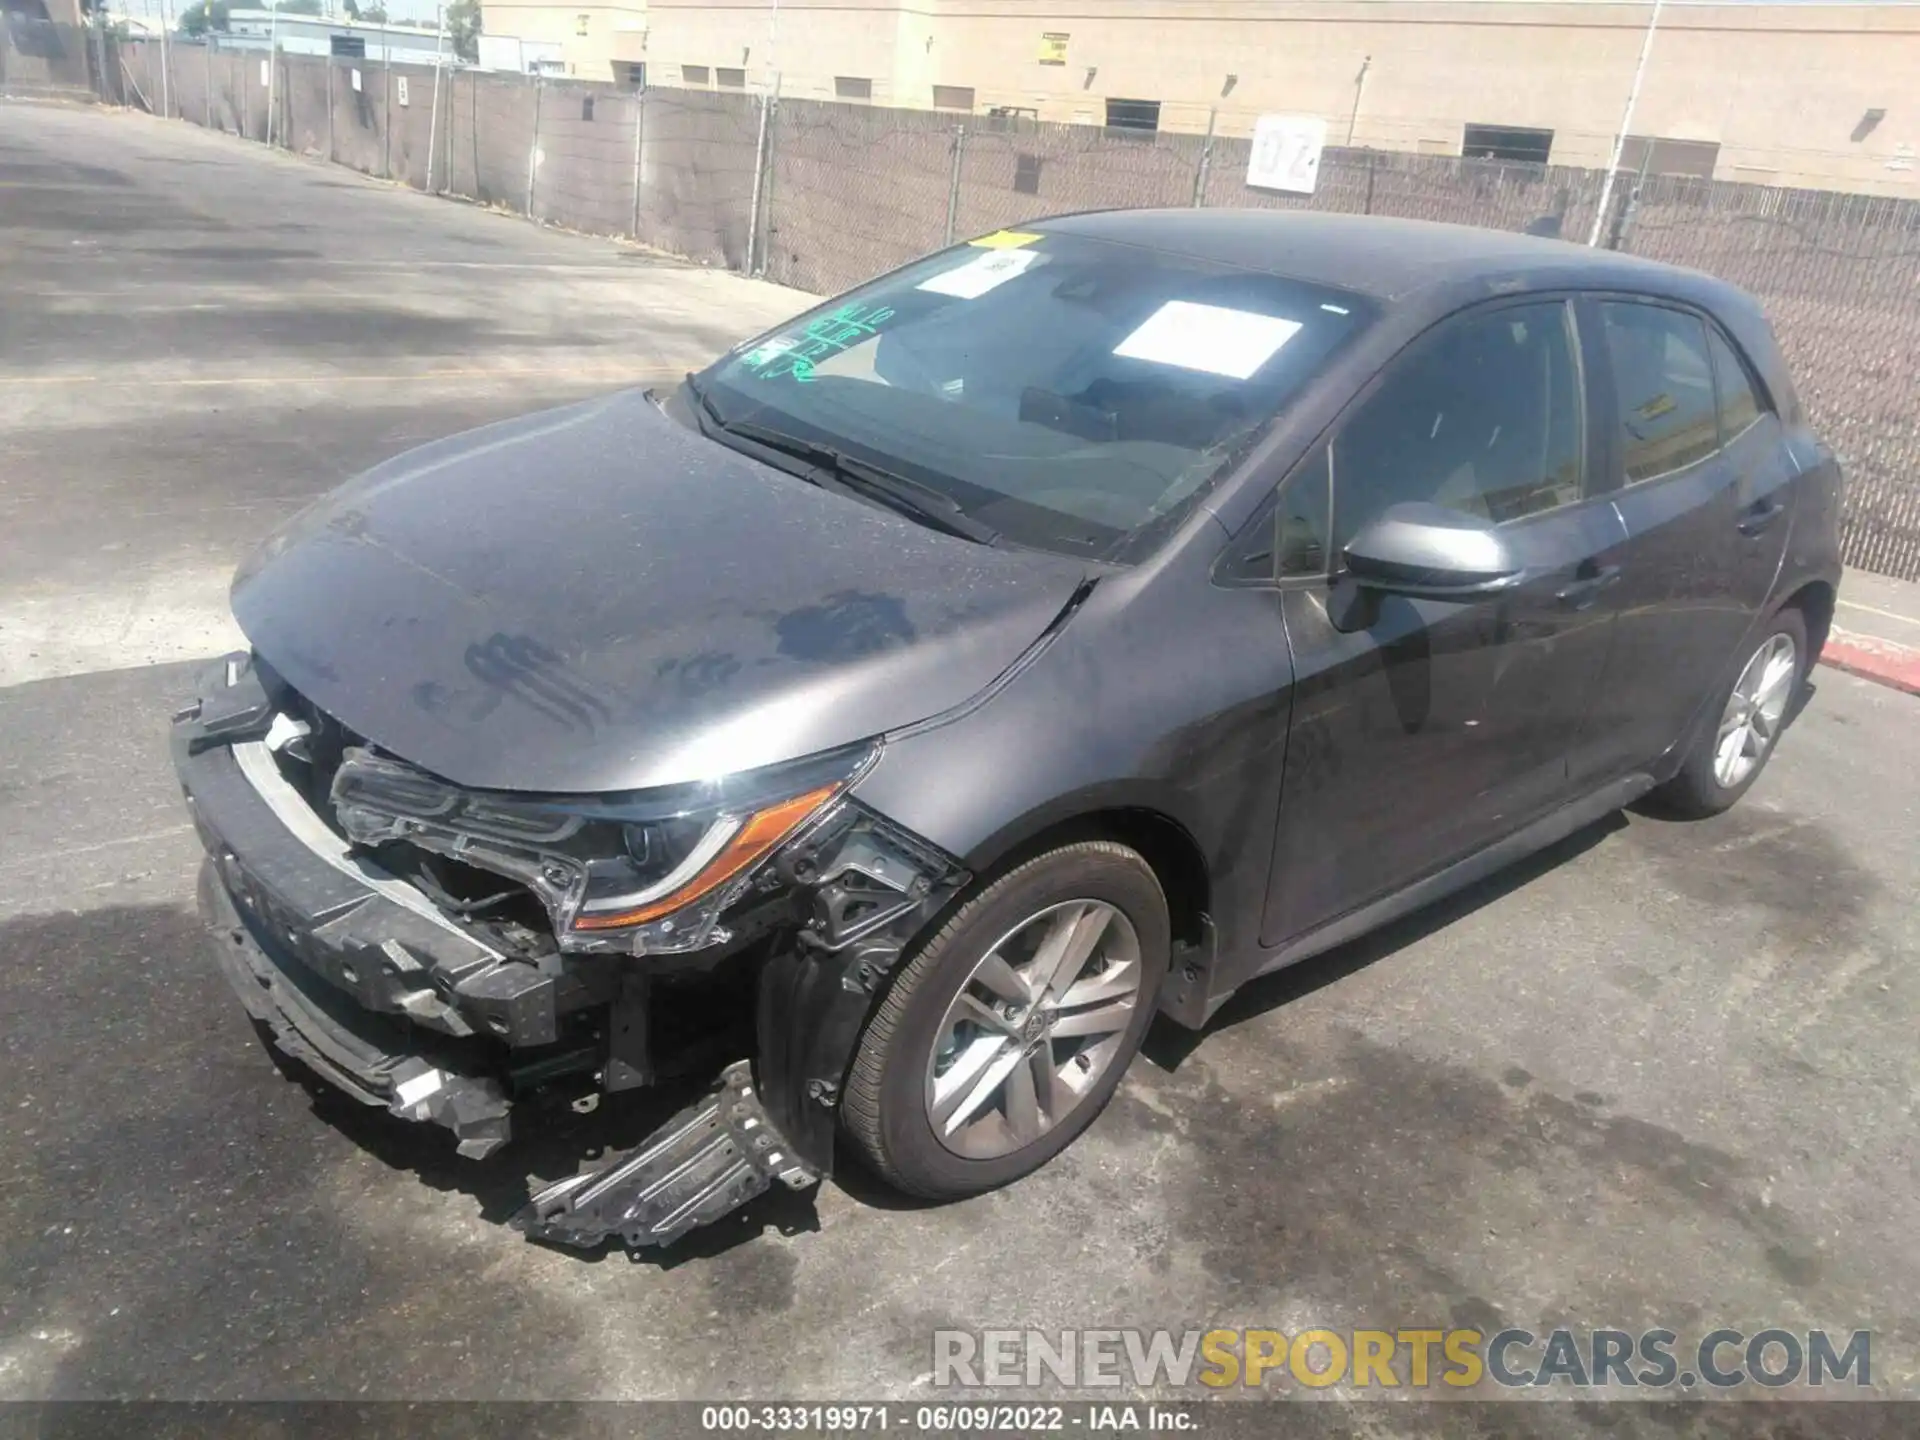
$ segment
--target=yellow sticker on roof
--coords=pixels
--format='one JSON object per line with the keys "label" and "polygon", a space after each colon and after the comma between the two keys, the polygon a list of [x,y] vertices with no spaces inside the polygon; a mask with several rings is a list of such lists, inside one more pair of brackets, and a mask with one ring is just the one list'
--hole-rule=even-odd
{"label": "yellow sticker on roof", "polygon": [[972,246],[989,249],[1014,249],[1033,244],[1044,237],[1037,233],[1002,230],[969,241]]}

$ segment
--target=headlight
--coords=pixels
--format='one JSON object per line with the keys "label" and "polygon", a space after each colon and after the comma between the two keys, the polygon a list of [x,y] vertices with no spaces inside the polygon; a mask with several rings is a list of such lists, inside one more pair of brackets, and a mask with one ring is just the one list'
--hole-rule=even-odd
{"label": "headlight", "polygon": [[[614,888],[602,867],[591,867],[586,891],[572,918],[572,929],[589,932],[631,928],[669,915],[752,869],[805,822],[828,805],[845,786],[843,782],[821,786],[745,814],[722,814],[690,822],[684,818],[665,825],[625,827],[629,868],[660,870],[670,856],[685,851],[659,879],[629,893],[603,893]],[[635,838],[642,856],[661,855],[661,861],[634,865]]]}
{"label": "headlight", "polygon": [[336,819],[351,839],[368,847],[400,841],[521,881],[542,901],[563,949],[656,953],[694,949],[716,941],[715,924],[765,860],[818,816],[825,815],[872,758],[864,747],[704,783],[624,796],[543,798],[465,790],[398,761],[364,750],[349,750],[331,786]]}

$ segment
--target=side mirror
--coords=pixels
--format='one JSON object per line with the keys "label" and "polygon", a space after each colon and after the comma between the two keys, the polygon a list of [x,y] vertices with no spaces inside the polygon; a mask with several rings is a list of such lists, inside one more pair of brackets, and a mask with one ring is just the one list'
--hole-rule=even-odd
{"label": "side mirror", "polygon": [[1524,577],[1524,567],[1513,554],[1506,539],[1491,521],[1421,501],[1394,505],[1359,529],[1341,553],[1351,582],[1364,589],[1419,599],[1468,601],[1497,595],[1518,585]]}

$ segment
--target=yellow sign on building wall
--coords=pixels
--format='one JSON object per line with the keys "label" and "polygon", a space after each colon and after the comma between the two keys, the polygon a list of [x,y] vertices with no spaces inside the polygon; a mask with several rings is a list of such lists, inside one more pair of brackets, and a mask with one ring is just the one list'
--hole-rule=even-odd
{"label": "yellow sign on building wall", "polygon": [[1063,66],[1067,63],[1067,53],[1069,34],[1060,32],[1044,32],[1040,38],[1038,59],[1040,64]]}

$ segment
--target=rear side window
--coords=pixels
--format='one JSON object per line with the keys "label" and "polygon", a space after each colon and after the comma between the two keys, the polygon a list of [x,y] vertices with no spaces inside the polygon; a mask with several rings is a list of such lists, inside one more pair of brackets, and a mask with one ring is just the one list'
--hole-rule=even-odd
{"label": "rear side window", "polygon": [[1685,468],[1711,455],[1719,446],[1718,408],[1705,324],[1692,314],[1657,306],[1623,302],[1603,302],[1600,309],[1619,410],[1618,423],[1624,473],[1627,483],[1647,480]]}
{"label": "rear side window", "polygon": [[1335,553],[1344,546],[1359,528],[1393,504],[1422,500],[1500,523],[1570,504],[1581,498],[1584,445],[1579,374],[1567,307],[1554,302],[1505,307],[1453,321],[1388,371],[1381,385],[1343,426],[1333,448]]}
{"label": "rear side window", "polygon": [[1763,409],[1746,367],[1723,336],[1716,330],[1709,329],[1709,342],[1715,374],[1722,438],[1729,441],[1756,421]]}

